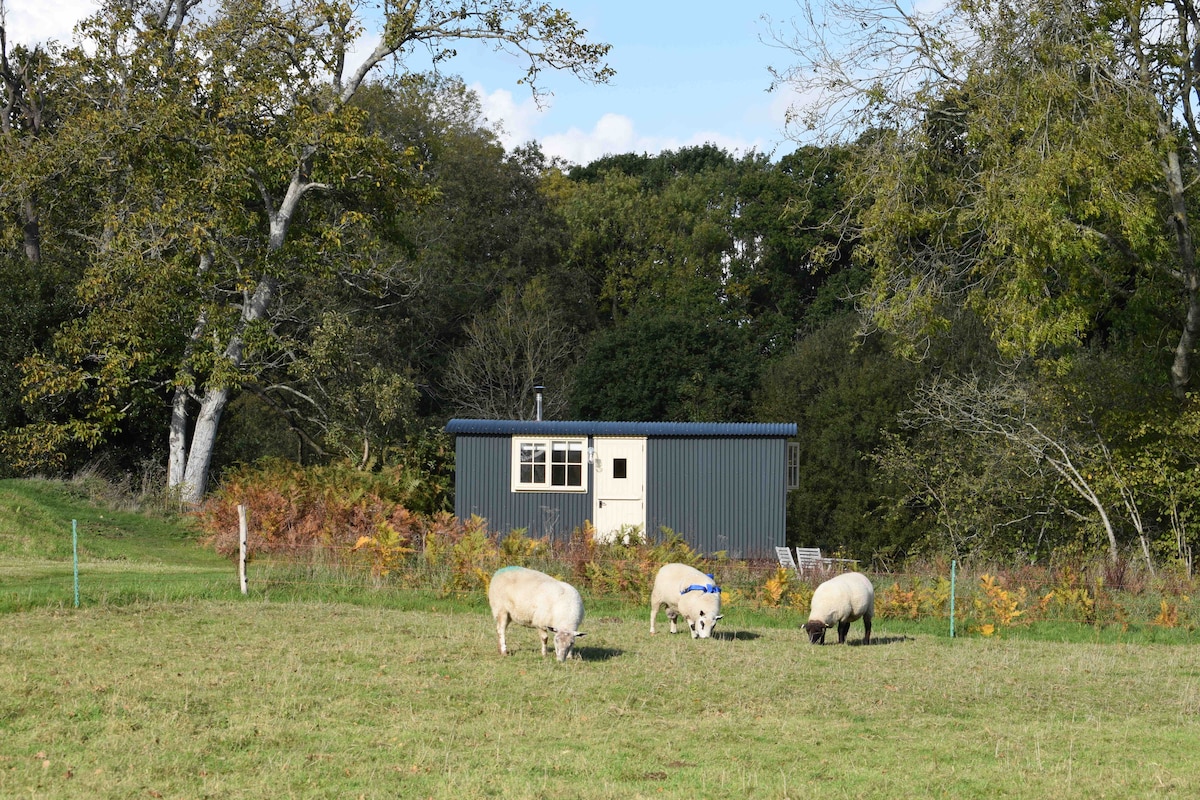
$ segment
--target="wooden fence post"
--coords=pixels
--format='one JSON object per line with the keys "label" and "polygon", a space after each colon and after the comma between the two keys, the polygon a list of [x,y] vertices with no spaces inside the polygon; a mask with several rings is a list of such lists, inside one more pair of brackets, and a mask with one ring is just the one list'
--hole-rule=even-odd
{"label": "wooden fence post", "polygon": [[247,510],[244,504],[238,504],[239,526],[239,582],[242,595],[248,594],[247,570],[247,546],[248,524]]}

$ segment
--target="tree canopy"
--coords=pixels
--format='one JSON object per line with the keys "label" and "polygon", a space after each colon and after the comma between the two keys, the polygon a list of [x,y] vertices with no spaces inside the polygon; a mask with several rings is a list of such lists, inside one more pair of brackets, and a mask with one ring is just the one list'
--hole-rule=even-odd
{"label": "tree canopy", "polygon": [[64,87],[62,120],[41,162],[23,161],[28,185],[36,185],[41,175],[60,171],[85,185],[93,204],[81,204],[74,222],[90,253],[76,294],[86,313],[59,330],[53,353],[34,355],[25,368],[31,398],[80,398],[80,411],[65,419],[50,415],[11,433],[28,463],[59,460],[69,442],[95,447],[131,416],[162,405],[164,389],[170,392],[168,483],[192,502],[204,492],[220,420],[231,394],[243,385],[263,384],[271,371],[298,357],[294,287],[316,278],[370,269],[378,211],[413,204],[421,195],[407,167],[418,157],[415,149],[399,148],[368,125],[365,110],[352,102],[380,63],[418,47],[430,48],[439,61],[453,56],[453,43],[465,39],[486,40],[526,58],[532,88],[543,68],[569,69],[585,80],[605,81],[612,72],[603,62],[608,46],[590,42],[565,11],[524,1],[450,3],[411,0],[386,9],[378,43],[359,65],[347,58],[370,22],[353,6],[311,2],[280,4],[270,0],[209,6],[198,0],[106,3],[79,27],[81,45],[63,53],[52,81]]}
{"label": "tree canopy", "polygon": [[[1077,550],[1191,569],[1200,481],[1193,360],[1200,323],[1200,288],[1191,223],[1198,169],[1196,11],[1190,0],[1158,3],[985,0],[921,11],[838,0],[802,7],[807,19],[782,41],[792,62],[775,76],[815,101],[792,117],[804,142],[787,154],[731,153],[712,144],[652,154],[618,153],[575,166],[548,158],[535,142],[506,150],[465,83],[448,72],[458,42],[483,39],[526,60],[532,92],[543,69],[566,69],[591,82],[608,80],[607,46],[590,40],[565,11],[529,2],[400,2],[381,16],[327,2],[106,1],[69,46],[27,47],[0,39],[0,305],[8,324],[0,361],[0,436],[5,474],[75,469],[100,456],[129,468],[153,463],[181,499],[197,500],[213,472],[268,456],[369,470],[446,461],[438,432],[451,416],[528,418],[541,385],[548,418],[797,422],[801,483],[789,496],[789,540],[883,562],[918,555],[1038,560]],[[409,73],[404,60],[417,47],[434,54],[436,73]]]}

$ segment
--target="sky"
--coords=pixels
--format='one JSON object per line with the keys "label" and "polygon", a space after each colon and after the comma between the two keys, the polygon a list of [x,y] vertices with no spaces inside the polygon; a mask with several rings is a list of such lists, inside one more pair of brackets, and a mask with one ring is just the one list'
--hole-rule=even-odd
{"label": "sky", "polygon": [[[792,97],[767,91],[771,83],[768,66],[787,67],[789,53],[771,45],[771,31],[799,16],[797,0],[558,0],[593,40],[611,44],[608,63],[617,73],[609,84],[589,86],[568,73],[545,73],[545,85],[553,94],[538,108],[527,87],[516,84],[523,71],[515,58],[469,42],[443,70],[460,76],[480,95],[486,116],[501,129],[501,140],[509,149],[534,139],[540,143],[544,153],[581,165],[607,154],[648,153],[710,143],[740,155],[751,151],[780,157],[795,148],[784,134],[784,116]],[[8,42],[28,44],[53,38],[70,43],[74,24],[97,7],[95,0],[0,0],[5,9]]]}

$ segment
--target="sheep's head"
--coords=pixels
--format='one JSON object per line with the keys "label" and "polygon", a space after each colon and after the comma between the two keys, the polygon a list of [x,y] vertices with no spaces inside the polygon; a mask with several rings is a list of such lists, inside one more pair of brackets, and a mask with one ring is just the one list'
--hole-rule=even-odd
{"label": "sheep's head", "polygon": [[548,630],[554,633],[554,640],[556,659],[561,662],[565,661],[569,658],[576,639],[583,637],[585,633],[572,630],[562,630],[554,628],[548,628]]}
{"label": "sheep's head", "polygon": [[721,613],[709,617],[704,610],[700,610],[696,619],[689,618],[687,620],[691,633],[693,639],[700,638],[709,638],[714,630],[716,622],[724,617]]}
{"label": "sheep's head", "polygon": [[712,582],[689,585],[681,591],[679,611],[686,619],[693,639],[710,637],[717,621],[721,619],[721,589]]}
{"label": "sheep's head", "polygon": [[811,620],[803,625],[810,638],[810,643],[815,644],[824,644],[825,633],[829,626],[819,620]]}

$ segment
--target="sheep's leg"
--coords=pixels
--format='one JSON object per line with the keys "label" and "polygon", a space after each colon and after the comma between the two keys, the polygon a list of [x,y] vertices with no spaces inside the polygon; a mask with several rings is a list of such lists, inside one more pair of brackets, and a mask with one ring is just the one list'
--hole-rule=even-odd
{"label": "sheep's leg", "polygon": [[508,653],[506,646],[506,631],[509,621],[509,616],[507,612],[501,611],[496,616],[496,621],[499,644],[499,651],[501,655],[507,655]]}
{"label": "sheep's leg", "polygon": [[864,624],[864,644],[870,645],[872,621],[871,616],[867,616],[863,618]]}
{"label": "sheep's leg", "polygon": [[670,626],[669,630],[671,634],[675,634],[678,632],[677,625],[677,619],[679,615],[678,611],[674,609],[668,608],[667,615],[670,622]]}
{"label": "sheep's leg", "polygon": [[651,606],[650,627],[650,634],[656,634],[656,618],[663,605],[661,602],[652,602]]}
{"label": "sheep's leg", "polygon": [[838,644],[844,644],[846,640],[850,626],[850,621],[840,621],[838,624]]}
{"label": "sheep's leg", "polygon": [[539,628],[539,632],[541,640],[541,653],[544,658],[547,654],[547,647],[549,636],[547,629],[543,628]]}

